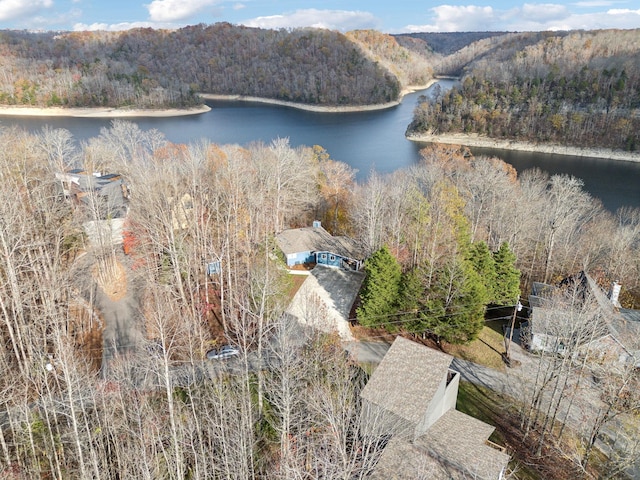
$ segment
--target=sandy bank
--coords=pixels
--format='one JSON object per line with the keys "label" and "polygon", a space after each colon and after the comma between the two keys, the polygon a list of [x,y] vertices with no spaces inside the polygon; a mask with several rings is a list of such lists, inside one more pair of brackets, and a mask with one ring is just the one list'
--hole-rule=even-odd
{"label": "sandy bank", "polygon": [[548,144],[536,144],[528,142],[521,142],[506,140],[495,139],[477,135],[455,134],[434,135],[430,134],[415,134],[406,136],[410,141],[423,142],[455,144],[473,147],[483,147],[514,150],[565,155],[580,156],[616,160],[636,162],[640,162],[640,152],[627,152],[619,150],[614,150],[602,148],[585,148]]}
{"label": "sandy bank", "polygon": [[210,111],[210,107],[203,105],[198,107],[187,109],[138,109],[116,108],[101,107],[97,108],[69,108],[53,107],[47,108],[12,106],[0,106],[0,116],[42,116],[51,117],[56,116],[79,117],[104,118],[141,117],[168,117],[192,115],[205,113]]}
{"label": "sandy bank", "polygon": [[380,110],[396,106],[401,102],[397,101],[381,104],[353,106],[320,106],[266,98],[240,95],[199,94],[202,98],[217,101],[240,101],[261,103],[284,106],[297,109],[321,113],[340,113],[366,111]]}
{"label": "sandy bank", "polygon": [[328,106],[312,105],[300,103],[267,98],[241,95],[224,95],[199,93],[200,97],[210,100],[229,101],[241,101],[261,103],[284,106],[309,111],[323,113],[343,113],[381,110],[391,108],[399,105],[406,94],[426,89],[432,85],[438,80],[431,80],[428,84],[420,86],[409,86],[402,90],[399,100],[380,104],[349,106]]}

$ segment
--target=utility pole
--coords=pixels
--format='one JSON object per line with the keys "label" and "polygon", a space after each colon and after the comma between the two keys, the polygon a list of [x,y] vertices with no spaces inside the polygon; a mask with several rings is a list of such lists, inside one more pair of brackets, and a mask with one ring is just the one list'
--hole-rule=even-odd
{"label": "utility pole", "polygon": [[511,359],[510,355],[511,351],[511,346],[514,328],[515,328],[515,323],[517,312],[521,311],[523,306],[520,302],[520,297],[519,295],[517,301],[515,305],[511,321],[511,325],[509,335],[509,340],[506,346],[506,354],[505,354],[508,366]]}

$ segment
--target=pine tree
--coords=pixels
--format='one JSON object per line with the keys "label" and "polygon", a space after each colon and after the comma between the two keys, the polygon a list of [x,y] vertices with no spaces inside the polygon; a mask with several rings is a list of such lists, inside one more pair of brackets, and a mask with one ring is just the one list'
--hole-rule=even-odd
{"label": "pine tree", "polygon": [[496,277],[497,277],[494,257],[484,241],[480,241],[471,245],[468,254],[468,258],[479,277],[485,288],[489,299],[489,303],[494,303],[496,282]]}
{"label": "pine tree", "polygon": [[422,270],[419,266],[404,273],[401,280],[398,307],[399,310],[408,314],[403,318],[402,327],[407,330],[413,332],[421,332],[425,330],[418,312],[425,308],[423,300],[425,297],[425,291],[424,282],[422,276]]}
{"label": "pine tree", "polygon": [[431,290],[425,311],[420,314],[424,328],[450,343],[466,343],[476,338],[483,327],[485,309],[488,302],[488,294],[480,277],[469,260],[461,259],[455,259],[437,272],[436,278]]}
{"label": "pine tree", "polygon": [[498,305],[510,305],[516,302],[520,294],[520,271],[515,267],[516,257],[506,242],[501,244],[499,250],[493,254],[496,275],[492,302]]}
{"label": "pine tree", "polygon": [[402,272],[400,265],[387,247],[383,246],[366,261],[364,268],[366,275],[360,295],[361,299],[361,306],[357,309],[358,321],[365,326],[379,326],[389,321],[389,316],[395,312],[398,304]]}

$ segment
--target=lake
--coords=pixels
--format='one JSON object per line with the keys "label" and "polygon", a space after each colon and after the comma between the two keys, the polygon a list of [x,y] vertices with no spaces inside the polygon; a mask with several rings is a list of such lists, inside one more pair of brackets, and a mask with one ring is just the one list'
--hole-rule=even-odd
{"label": "lake", "polygon": [[[164,133],[168,140],[178,143],[194,142],[204,138],[219,144],[236,144],[245,145],[254,141],[269,142],[277,137],[289,138],[291,145],[322,145],[332,158],[346,163],[358,170],[357,179],[364,180],[372,170],[385,173],[418,163],[421,145],[406,140],[404,133],[411,119],[418,97],[426,92],[417,92],[405,96],[401,105],[385,110],[347,113],[319,113],[266,104],[228,101],[206,102],[213,108],[210,112],[200,115],[180,117],[140,118],[126,119],[136,123],[144,130],[154,128]],[[606,208],[613,211],[622,206],[640,207],[640,163],[502,150],[473,148],[474,154],[485,154],[497,156],[511,164],[519,171],[537,167],[552,174],[563,173],[576,176],[584,181],[586,191],[601,200]],[[47,124],[55,128],[66,128],[80,141],[99,135],[101,128],[109,126],[111,119],[52,117],[0,117],[0,125],[19,125],[30,131],[37,131]],[[453,81],[442,80],[443,88],[449,88]]]}

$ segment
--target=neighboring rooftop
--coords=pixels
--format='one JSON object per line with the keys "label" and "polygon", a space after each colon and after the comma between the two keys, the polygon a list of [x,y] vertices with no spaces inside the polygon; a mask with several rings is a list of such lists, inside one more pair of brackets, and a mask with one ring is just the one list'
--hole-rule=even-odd
{"label": "neighboring rooftop", "polygon": [[324,332],[337,332],[343,341],[352,341],[353,337],[349,327],[349,317],[351,309],[364,279],[364,273],[332,268],[321,265],[316,265],[295,295],[287,309],[287,313],[298,320],[301,324],[311,326]]}
{"label": "neighboring rooftop", "polygon": [[277,235],[276,240],[280,248],[285,255],[293,254],[301,252],[331,252],[341,256],[356,259],[364,258],[353,240],[347,237],[339,236],[333,236],[321,226],[301,228],[285,230]]}
{"label": "neighboring rooftop", "polygon": [[361,396],[365,399],[413,423],[419,423],[423,418],[437,390],[446,376],[453,358],[449,355],[424,346],[398,336],[363,390]]}
{"label": "neighboring rooftop", "polygon": [[449,466],[471,475],[471,478],[494,480],[500,478],[506,468],[510,458],[507,454],[495,447],[490,446],[486,441],[496,428],[475,418],[453,409],[450,409],[422,436],[415,442],[428,451],[430,455]]}
{"label": "neighboring rooftop", "polygon": [[498,480],[505,473],[510,457],[500,449],[490,446],[487,440],[495,428],[452,408],[446,412],[424,435],[419,437],[414,442],[397,437],[389,441],[382,454],[371,477],[372,480],[420,479],[429,480],[461,480],[466,479],[489,480]]}
{"label": "neighboring rooftop", "polygon": [[126,217],[127,207],[128,190],[121,175],[111,173],[103,175],[99,172],[89,173],[80,169],[74,169],[67,172],[58,172],[54,175],[61,183],[64,194],[79,204],[83,204],[93,210],[93,215],[103,219]]}

